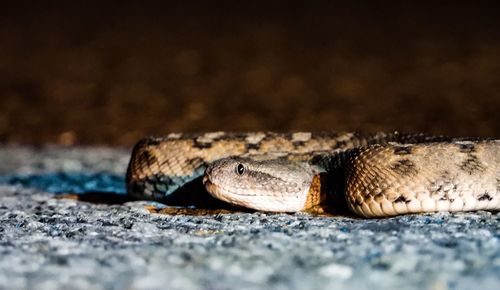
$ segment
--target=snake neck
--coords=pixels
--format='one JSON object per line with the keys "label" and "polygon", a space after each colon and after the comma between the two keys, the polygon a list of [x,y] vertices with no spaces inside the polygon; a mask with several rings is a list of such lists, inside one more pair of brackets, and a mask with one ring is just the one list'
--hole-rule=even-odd
{"label": "snake neck", "polygon": [[309,212],[312,210],[315,214],[320,207],[320,213],[325,212],[337,214],[349,214],[349,210],[346,201],[345,188],[346,190],[346,165],[350,159],[359,152],[360,148],[354,148],[331,153],[319,154],[315,155],[309,160],[309,164],[314,168],[317,173],[314,178],[308,193],[307,201],[303,210]]}

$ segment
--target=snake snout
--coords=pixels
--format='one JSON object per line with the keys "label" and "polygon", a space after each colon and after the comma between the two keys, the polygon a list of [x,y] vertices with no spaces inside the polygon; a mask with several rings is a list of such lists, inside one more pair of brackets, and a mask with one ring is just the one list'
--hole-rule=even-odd
{"label": "snake snout", "polygon": [[202,179],[202,183],[205,184],[210,181],[208,177],[209,176],[204,175]]}
{"label": "snake snout", "polygon": [[213,169],[212,166],[208,166],[207,169],[206,169],[202,179],[202,182],[205,186],[208,183],[212,183],[211,177]]}

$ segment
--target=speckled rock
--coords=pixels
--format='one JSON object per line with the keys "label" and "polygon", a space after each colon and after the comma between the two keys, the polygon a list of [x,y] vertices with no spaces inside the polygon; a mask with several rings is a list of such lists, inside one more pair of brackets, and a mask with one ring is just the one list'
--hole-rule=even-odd
{"label": "speckled rock", "polygon": [[232,213],[201,216],[152,214],[145,209],[147,202],[139,201],[107,205],[57,197],[62,193],[98,192],[124,194],[124,174],[128,159],[129,150],[98,148],[30,148],[2,147],[0,153],[0,202],[0,289],[483,289],[497,289],[500,284],[500,214],[487,212],[406,216],[384,219],[365,220],[348,217],[317,217],[304,214]]}

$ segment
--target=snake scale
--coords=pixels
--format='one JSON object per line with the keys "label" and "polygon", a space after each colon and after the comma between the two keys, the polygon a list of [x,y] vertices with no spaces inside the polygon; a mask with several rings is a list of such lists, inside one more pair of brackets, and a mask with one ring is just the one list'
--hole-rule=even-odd
{"label": "snake scale", "polygon": [[383,133],[368,134],[354,133],[311,133],[307,132],[287,133],[262,132],[240,133],[213,132],[200,134],[171,134],[165,137],[149,137],[138,142],[134,148],[127,172],[127,191],[133,198],[164,201],[190,183],[203,186],[211,196],[234,205],[258,210],[278,212],[315,211],[324,212],[343,203],[351,212],[364,217],[385,217],[403,214],[447,211],[500,210],[500,140],[472,138],[454,138],[421,134]]}

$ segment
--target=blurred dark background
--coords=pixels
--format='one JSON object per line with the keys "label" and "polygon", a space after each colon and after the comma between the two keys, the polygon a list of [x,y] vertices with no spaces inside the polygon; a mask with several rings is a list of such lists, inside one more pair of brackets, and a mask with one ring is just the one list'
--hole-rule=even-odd
{"label": "blurred dark background", "polygon": [[130,145],[143,136],[165,134],[172,131],[252,130],[377,131],[421,131],[438,134],[482,136],[500,136],[500,23],[498,3],[483,1],[365,1],[322,2],[264,1],[203,1],[197,2],[81,1],[22,1],[2,5],[0,15],[0,138],[3,142]]}

